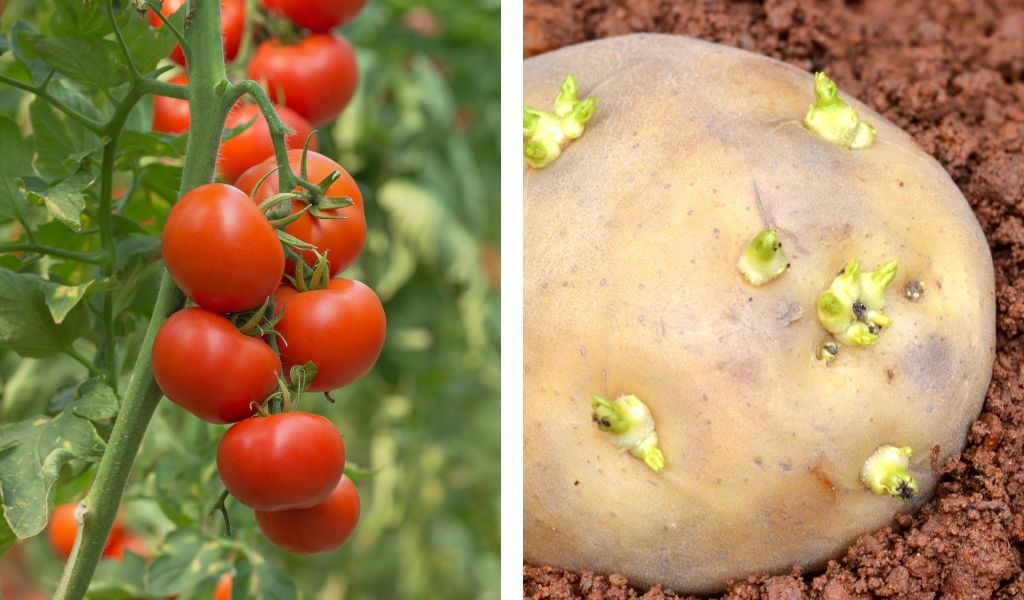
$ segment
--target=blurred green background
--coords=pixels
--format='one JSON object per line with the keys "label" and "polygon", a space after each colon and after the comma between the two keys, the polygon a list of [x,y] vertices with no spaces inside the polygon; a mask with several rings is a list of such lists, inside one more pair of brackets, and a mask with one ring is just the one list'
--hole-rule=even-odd
{"label": "blurred green background", "polygon": [[[164,400],[151,424],[127,492],[125,524],[142,536],[165,571],[172,572],[188,552],[210,549],[209,561],[226,561],[263,556],[294,582],[302,597],[319,599],[444,598],[497,598],[499,574],[499,90],[499,0],[437,0],[427,4],[402,0],[372,0],[356,20],[341,30],[356,46],[362,75],[357,97],[321,141],[321,148],[351,172],[362,187],[369,229],[366,251],[346,276],[366,281],[383,299],[388,318],[388,339],[376,368],[358,383],[333,393],[334,405],[318,394],[303,397],[302,409],[326,414],[344,433],[350,464],[364,473],[355,479],[364,503],[355,537],[342,549],[319,556],[299,557],[277,550],[258,533],[250,510],[229,501],[234,536],[221,538],[221,519],[205,519],[221,490],[214,463],[215,446],[225,428],[207,425]],[[30,361],[0,349],[0,424],[52,411],[82,377],[81,366],[63,357]],[[17,565],[35,582],[52,591],[62,567],[40,535],[17,548]],[[124,581],[138,576],[139,562],[102,563],[90,597],[123,598]],[[6,34],[19,17],[43,28],[50,2],[9,1],[0,24]],[[92,468],[70,472],[57,491],[57,502],[75,500],[91,479]],[[133,205],[153,212],[159,225],[168,208],[154,186],[137,190]],[[24,122],[25,94],[0,86],[0,112]],[[215,577],[201,580],[180,598],[208,598]],[[124,326],[137,342],[145,325],[143,316]],[[0,569],[14,569],[11,555]]]}

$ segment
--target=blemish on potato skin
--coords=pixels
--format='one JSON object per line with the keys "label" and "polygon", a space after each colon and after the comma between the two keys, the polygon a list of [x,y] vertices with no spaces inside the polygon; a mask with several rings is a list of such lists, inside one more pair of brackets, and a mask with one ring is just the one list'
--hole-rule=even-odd
{"label": "blemish on potato skin", "polygon": [[948,386],[950,377],[954,370],[951,363],[951,353],[948,340],[934,336],[930,336],[924,342],[905,351],[902,357],[902,370],[923,392],[936,392],[944,389]]}
{"label": "blemish on potato skin", "polygon": [[820,461],[809,469],[810,474],[819,482],[826,492],[831,498],[834,503],[837,499],[837,491],[833,480],[825,471],[821,462]]}
{"label": "blemish on potato skin", "polygon": [[891,384],[893,383],[895,375],[894,370],[892,367],[886,369],[885,374],[886,372],[886,378],[888,383]]}

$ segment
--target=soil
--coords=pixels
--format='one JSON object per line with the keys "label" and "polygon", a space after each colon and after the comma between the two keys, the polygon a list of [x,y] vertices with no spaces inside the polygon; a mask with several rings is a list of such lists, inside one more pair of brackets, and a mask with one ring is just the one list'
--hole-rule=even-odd
{"label": "soil", "polygon": [[[796,0],[730,3],[716,0],[525,0],[524,47],[526,57],[589,39],[645,31],[685,34],[758,52],[810,70],[825,69],[842,87],[905,129],[944,166],[967,197],[988,238],[996,265],[998,349],[992,382],[982,414],[972,426],[965,450],[937,466],[943,475],[934,498],[916,515],[899,517],[894,526],[861,536],[841,559],[829,563],[824,573],[771,576],[761,573],[730,584],[724,598],[749,599],[960,598],[1024,598],[1024,427],[1024,143],[1024,3],[1020,0],[921,0],[852,2]],[[524,599],[681,598],[657,587],[646,592],[630,587],[623,576],[565,572],[551,567],[525,565]]]}

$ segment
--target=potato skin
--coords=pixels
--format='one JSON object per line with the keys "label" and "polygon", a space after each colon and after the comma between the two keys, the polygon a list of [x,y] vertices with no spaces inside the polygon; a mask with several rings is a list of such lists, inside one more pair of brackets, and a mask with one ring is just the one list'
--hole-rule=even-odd
{"label": "potato skin", "polygon": [[[967,429],[980,410],[990,378],[994,353],[994,278],[989,248],[968,205],[945,171],[901,130],[846,94],[842,95],[879,133],[871,148],[852,152],[817,137],[799,124],[812,100],[812,75],[759,55],[683,37],[641,33],[573,46],[525,61],[525,103],[548,108],[567,72],[578,77],[582,96],[599,96],[598,110],[584,133],[551,167],[525,172],[524,307],[524,543],[527,562],[623,575],[642,585],[662,584],[683,593],[710,593],[756,570],[786,572],[795,562],[813,569],[842,551],[858,535],[889,523],[896,512],[917,507],[931,494],[936,480],[928,454],[937,445],[939,460],[962,448]],[[894,257],[901,263],[884,312],[895,321],[872,347],[845,348],[828,368],[814,358],[814,348],[827,337],[813,310],[817,296],[851,257],[867,271]],[[647,403],[653,414],[668,467],[658,475],[616,447],[590,423],[590,395],[635,393]],[[910,445],[921,495],[909,505],[870,492],[857,479],[863,461],[881,444]],[[734,265],[745,243],[768,224],[778,229],[792,267],[762,288],[747,285]],[[923,298],[913,302],[902,295],[907,283],[919,280],[927,285]]]}

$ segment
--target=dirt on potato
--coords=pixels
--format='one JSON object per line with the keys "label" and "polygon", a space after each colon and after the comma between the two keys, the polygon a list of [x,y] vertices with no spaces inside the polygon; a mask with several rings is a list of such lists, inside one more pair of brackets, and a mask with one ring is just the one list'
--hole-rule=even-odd
{"label": "dirt on potato", "polygon": [[[987,236],[995,262],[997,297],[997,353],[993,378],[982,414],[973,425],[964,451],[933,467],[943,475],[934,499],[915,515],[899,517],[895,526],[861,536],[841,559],[829,563],[825,572],[803,575],[798,568],[785,577],[756,574],[731,584],[723,598],[745,599],[962,598],[1024,598],[1024,572],[1021,553],[1024,548],[1024,3],[1020,0],[923,0],[850,2],[798,0],[735,3],[718,0],[525,0],[524,51],[529,56],[586,40],[641,31],[685,34],[750,50],[811,70],[825,69],[846,93],[854,95],[909,132],[924,149],[939,160],[965,194]],[[524,565],[524,599],[682,598],[657,587],[645,592],[631,588],[625,578],[615,574],[572,573],[549,567]]]}

